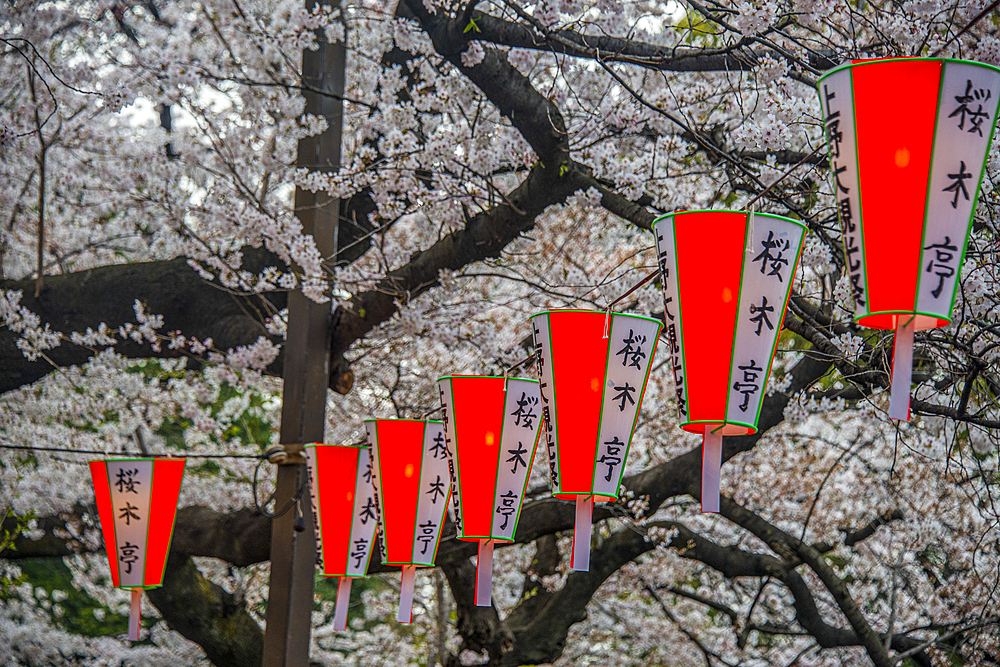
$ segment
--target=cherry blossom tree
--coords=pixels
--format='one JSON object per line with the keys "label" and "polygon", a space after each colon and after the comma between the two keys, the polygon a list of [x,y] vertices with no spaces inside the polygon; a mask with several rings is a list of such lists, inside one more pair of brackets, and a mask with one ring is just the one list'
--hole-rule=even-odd
{"label": "cherry blossom tree", "polygon": [[[320,581],[314,601],[311,656],[318,664],[470,664],[981,665],[1000,663],[1000,412],[997,146],[990,153],[951,325],[918,334],[911,422],[893,423],[886,414],[892,336],[855,326],[815,84],[823,71],[852,58],[906,55],[962,57],[1000,66],[1000,19],[987,0],[860,3],[792,0],[588,2],[556,0],[346,2],[339,7],[293,1],[231,0],[49,3],[26,0],[0,9],[0,151],[0,512],[2,664],[261,664],[271,525],[255,502],[268,494],[269,464],[253,458],[277,441],[288,295],[294,289],[331,308],[330,375],[326,441],[354,442],[369,415],[420,417],[437,407],[436,378],[453,373],[502,373],[531,353],[528,316],[549,307],[604,308],[657,266],[650,226],[658,214],[684,209],[752,207],[804,220],[809,231],[756,435],[725,438],[721,514],[699,513],[701,445],[678,428],[672,381],[659,359],[650,378],[619,501],[597,511],[590,572],[568,570],[573,508],[551,498],[539,451],[515,544],[497,551],[493,607],[473,607],[475,546],[446,531],[435,568],[421,573],[413,626],[390,621],[400,579],[375,563],[353,601],[349,631],[332,631],[333,589]],[[94,454],[168,452],[190,456],[164,588],[148,591],[144,643],[124,641],[127,595],[110,587],[86,466]],[[305,98],[337,98],[333,84],[304,78],[301,62],[323,42],[347,45],[341,168],[296,168],[296,148],[304,138],[325,136],[336,119],[305,112]],[[333,255],[302,228],[296,192],[341,200]],[[616,307],[662,318],[659,288],[650,281]]]}

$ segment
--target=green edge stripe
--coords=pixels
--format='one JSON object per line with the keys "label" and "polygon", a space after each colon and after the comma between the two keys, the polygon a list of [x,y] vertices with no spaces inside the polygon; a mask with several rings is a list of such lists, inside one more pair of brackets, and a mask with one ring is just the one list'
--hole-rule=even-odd
{"label": "green edge stripe", "polygon": [[629,434],[624,454],[622,458],[622,465],[621,472],[618,476],[618,482],[615,489],[614,499],[619,498],[628,455],[637,425],[642,406],[642,402],[647,386],[652,367],[652,363],[659,340],[661,334],[664,329],[663,325],[658,323],[657,333],[653,340],[653,344],[648,358],[647,367],[636,411]]}
{"label": "green edge stripe", "polygon": [[[923,275],[922,266],[924,245],[926,240],[931,195],[932,177],[935,170],[935,157],[938,134],[938,125],[940,121],[940,113],[946,68],[944,63],[941,63],[938,81],[938,91],[937,98],[938,102],[935,109],[935,116],[932,139],[931,152],[927,176],[927,189],[925,193],[924,209],[925,213],[922,221],[920,245],[917,252],[917,265],[916,270],[917,278],[912,309],[917,310],[920,299],[920,291]],[[956,283],[959,277],[956,270]]]}
{"label": "green edge stripe", "polygon": [[775,341],[770,354],[770,358],[766,373],[763,377],[763,382],[761,388],[761,394],[756,413],[753,422],[753,429],[756,433],[765,396],[767,383],[770,376],[778,344],[780,341],[783,324],[788,308],[788,304],[794,280],[794,276],[798,266],[801,256],[807,231],[803,231],[794,263],[789,274],[789,281],[785,291],[784,306],[782,312],[781,318],[776,329]]}

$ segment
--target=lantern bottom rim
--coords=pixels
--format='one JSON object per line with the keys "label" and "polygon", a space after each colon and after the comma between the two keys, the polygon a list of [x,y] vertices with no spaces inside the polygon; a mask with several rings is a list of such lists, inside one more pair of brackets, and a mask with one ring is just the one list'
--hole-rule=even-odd
{"label": "lantern bottom rim", "polygon": [[513,543],[515,539],[506,537],[496,537],[488,535],[477,536],[473,535],[462,535],[457,537],[460,541],[473,542],[479,542],[485,540],[490,540],[499,543]]}
{"label": "lantern bottom rim", "polygon": [[369,576],[366,574],[330,574],[325,572],[321,572],[319,576],[326,578],[338,578],[361,579],[365,579]]}
{"label": "lantern bottom rim", "polygon": [[148,590],[162,587],[163,585],[161,582],[160,584],[140,585],[122,585],[114,586],[117,588],[125,590]]}
{"label": "lantern bottom rim", "polygon": [[714,433],[725,436],[736,436],[749,435],[756,432],[756,425],[730,421],[692,420],[680,424],[680,428],[688,432],[697,434]]}
{"label": "lantern bottom rim", "polygon": [[863,327],[884,330],[894,330],[900,317],[907,319],[915,317],[915,330],[919,331],[944,327],[950,325],[950,317],[945,317],[940,314],[922,312],[911,310],[888,310],[865,313],[854,318],[855,322]]}
{"label": "lantern bottom rim", "polygon": [[591,490],[588,490],[579,492],[561,491],[553,493],[553,497],[563,501],[576,502],[578,496],[593,496],[595,503],[611,502],[617,499],[617,495],[613,495],[608,493],[597,493]]}
{"label": "lantern bottom rim", "polygon": [[382,565],[398,567],[435,567],[434,562],[428,563],[409,562],[403,561],[387,562],[383,561]]}

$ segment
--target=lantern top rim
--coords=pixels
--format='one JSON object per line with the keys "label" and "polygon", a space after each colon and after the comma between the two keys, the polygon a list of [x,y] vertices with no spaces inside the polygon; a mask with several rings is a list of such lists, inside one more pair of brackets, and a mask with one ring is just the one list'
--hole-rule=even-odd
{"label": "lantern top rim", "polygon": [[[661,221],[674,216],[684,214],[716,213],[749,215],[751,211],[727,209],[694,209],[692,210],[681,210],[661,215],[655,219],[652,226],[654,226]],[[793,223],[808,231],[808,225],[801,220],[773,213],[765,212],[753,212],[754,217],[768,217],[775,218]]]}
{"label": "lantern top rim", "polygon": [[366,442],[361,444],[351,443],[346,444],[334,443],[312,442],[314,443],[308,443],[303,445],[303,448],[330,447],[356,448],[357,449],[368,449],[369,446]]}
{"label": "lantern top rim", "polygon": [[412,418],[370,418],[365,420],[361,423],[378,422],[416,422],[426,424],[443,424],[443,420],[432,420]]}
{"label": "lantern top rim", "polygon": [[828,77],[843,70],[867,66],[877,65],[882,63],[906,61],[906,62],[929,61],[944,63],[951,62],[978,66],[1000,72],[1000,67],[978,61],[957,58],[939,57],[913,56],[899,56],[893,57],[867,59],[847,62],[830,69],[823,73],[817,80],[817,88],[822,81]]}
{"label": "lantern top rim", "polygon": [[566,308],[564,309],[556,308],[538,312],[530,316],[529,319],[540,316],[558,313],[591,313],[604,315],[608,314],[632,318],[642,319],[657,323],[662,326],[663,322],[657,318],[644,315],[615,311],[575,308]]}
{"label": "lantern top rim", "polygon": [[439,382],[444,380],[457,379],[500,379],[509,381],[514,380],[528,382],[538,384],[539,380],[530,378],[510,376],[481,375],[479,374],[454,374],[439,377],[436,381]]}
{"label": "lantern top rim", "polygon": [[106,463],[125,461],[135,462],[140,461],[186,461],[186,456],[143,456],[135,457],[121,456],[118,457],[99,459],[99,461]]}

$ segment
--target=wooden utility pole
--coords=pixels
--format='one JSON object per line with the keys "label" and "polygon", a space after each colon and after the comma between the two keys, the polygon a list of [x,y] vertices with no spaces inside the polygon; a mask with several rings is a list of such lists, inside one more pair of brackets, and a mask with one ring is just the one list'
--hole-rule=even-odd
{"label": "wooden utility pole", "polygon": [[[281,417],[280,440],[290,453],[286,463],[278,467],[275,507],[279,512],[305,484],[300,504],[305,530],[294,530],[298,511],[295,507],[272,521],[271,564],[263,657],[263,667],[307,667],[309,661],[310,629],[317,555],[306,467],[301,453],[303,444],[323,441],[329,369],[330,303],[317,304],[297,290],[289,294],[287,338],[285,347],[283,400]],[[320,136],[303,138],[298,145],[297,167],[332,172],[340,167],[346,51],[344,43],[328,44],[320,30],[317,36],[320,46],[316,51],[304,50],[302,68],[307,112],[327,119],[328,127]],[[323,257],[330,259],[330,267],[338,249],[339,200],[297,189],[295,195],[295,210],[306,234],[312,234]]]}

